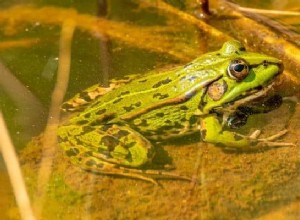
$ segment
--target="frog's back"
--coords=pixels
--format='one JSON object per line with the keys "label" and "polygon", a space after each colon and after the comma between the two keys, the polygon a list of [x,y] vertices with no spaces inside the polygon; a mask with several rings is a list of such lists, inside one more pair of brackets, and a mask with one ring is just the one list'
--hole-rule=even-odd
{"label": "frog's back", "polygon": [[[110,115],[121,116],[125,118],[143,111],[157,108],[162,105],[180,102],[180,99],[194,95],[195,91],[200,89],[216,78],[218,74],[218,69],[211,68],[207,68],[210,63],[206,65],[202,65],[202,60],[199,58],[188,64],[168,71],[158,73],[154,73],[135,79],[129,83],[118,88],[98,98],[80,114],[87,114],[91,120],[95,119],[100,115],[105,114]],[[203,59],[203,61],[207,61],[207,59]]]}

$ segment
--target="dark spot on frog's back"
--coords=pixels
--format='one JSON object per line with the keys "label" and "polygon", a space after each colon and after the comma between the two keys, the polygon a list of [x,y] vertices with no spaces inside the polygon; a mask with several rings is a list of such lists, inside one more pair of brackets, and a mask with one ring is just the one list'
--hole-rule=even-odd
{"label": "dark spot on frog's back", "polygon": [[92,101],[92,100],[88,92],[84,91],[85,92],[81,92],[79,95],[80,97],[86,101]]}
{"label": "dark spot on frog's back", "polygon": [[147,137],[150,137],[156,134],[156,131],[148,130],[150,131],[143,131],[143,135]]}
{"label": "dark spot on frog's back", "polygon": [[120,93],[121,97],[123,95],[126,95],[130,93],[130,91],[124,91]]}
{"label": "dark spot on frog's back", "polygon": [[179,107],[181,108],[179,109],[186,111],[184,110],[188,110],[188,107],[184,105]]}
{"label": "dark spot on frog's back", "polygon": [[172,121],[168,119],[166,120],[165,121],[166,124],[171,124],[172,122]]}
{"label": "dark spot on frog's back", "polygon": [[128,148],[134,147],[137,143],[138,142],[131,142],[127,144],[126,143],[125,147]]}
{"label": "dark spot on frog's back", "polygon": [[109,151],[113,151],[118,144],[119,144],[119,140],[117,138],[110,136],[103,136],[101,139],[100,144],[107,147]]}
{"label": "dark spot on frog's back", "polygon": [[84,126],[82,129],[84,133],[86,133],[91,132],[95,130],[92,126]]}
{"label": "dark spot on frog's back", "polygon": [[96,113],[96,115],[100,115],[106,112],[106,109],[99,109]]}
{"label": "dark spot on frog's back", "polygon": [[115,100],[114,99],[113,104],[115,104],[121,101],[123,98],[119,98]]}
{"label": "dark spot on frog's back", "polygon": [[139,101],[134,104],[136,107],[140,107],[142,103]]}
{"label": "dark spot on frog's back", "polygon": [[184,117],[179,120],[182,122],[186,122],[188,120]]}
{"label": "dark spot on frog's back", "polygon": [[142,119],[142,122],[138,125],[141,126],[145,127],[149,126],[149,125],[146,119]]}
{"label": "dark spot on frog's back", "polygon": [[130,105],[131,106],[124,106],[123,109],[127,112],[129,112],[133,110],[137,107],[139,107],[143,104],[139,101],[135,103]]}
{"label": "dark spot on frog's back", "polygon": [[104,124],[101,128],[102,131],[106,131],[114,126],[112,125],[114,124]]}
{"label": "dark spot on frog's back", "polygon": [[185,126],[176,121],[174,124],[174,127],[177,128],[183,128]]}
{"label": "dark spot on frog's back", "polygon": [[70,148],[70,149],[66,151],[66,155],[69,157],[78,155],[80,153],[79,149],[75,148]]}
{"label": "dark spot on frog's back", "polygon": [[192,125],[198,122],[198,118],[195,116],[193,116],[189,118],[189,124]]}
{"label": "dark spot on frog's back", "polygon": [[141,83],[147,82],[147,79],[144,79],[142,80],[137,81]]}
{"label": "dark spot on frog's back", "polygon": [[97,162],[95,160],[91,159],[88,160],[84,163],[88,166],[92,166],[97,165]]}
{"label": "dark spot on frog's back", "polygon": [[119,130],[115,136],[115,137],[120,138],[121,138],[128,135],[130,133],[128,131],[124,130]]}
{"label": "dark spot on frog's back", "polygon": [[76,124],[79,125],[84,125],[90,122],[87,120],[79,120],[79,122],[78,120]]}
{"label": "dark spot on frog's back", "polygon": [[154,93],[153,96],[153,98],[164,99],[169,97],[169,95],[168,94]]}
{"label": "dark spot on frog's back", "polygon": [[162,112],[160,112],[155,114],[157,115],[155,116],[160,117],[164,117],[164,113]]}
{"label": "dark spot on frog's back", "polygon": [[88,119],[89,117],[90,119],[91,113],[87,113],[83,115],[83,117]]}
{"label": "dark spot on frog's back", "polygon": [[160,132],[165,133],[162,131],[168,130],[166,131],[171,130],[175,127],[172,125],[163,125],[165,126],[161,126],[158,130],[158,132]]}
{"label": "dark spot on frog's back", "polygon": [[134,108],[131,104],[130,106],[124,106],[123,108],[126,112],[130,112],[130,111],[134,110]]}
{"label": "dark spot on frog's back", "polygon": [[162,80],[153,85],[152,88],[157,88],[163,85],[170,83],[172,80],[168,78],[163,80]]}
{"label": "dark spot on frog's back", "polygon": [[93,120],[90,124],[90,128],[92,126],[98,126],[102,124],[103,124],[103,120],[95,119],[97,120]]}

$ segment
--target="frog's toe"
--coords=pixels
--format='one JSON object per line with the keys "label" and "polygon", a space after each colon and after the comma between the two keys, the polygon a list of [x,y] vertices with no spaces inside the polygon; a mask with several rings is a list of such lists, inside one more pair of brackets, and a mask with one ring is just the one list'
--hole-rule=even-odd
{"label": "frog's toe", "polygon": [[275,140],[281,137],[287,133],[289,131],[286,129],[284,130],[283,130],[279,132],[274,135],[267,137],[268,138],[259,139],[257,140],[271,141]]}
{"label": "frog's toe", "polygon": [[81,168],[87,171],[97,174],[109,175],[114,176],[121,176],[129,178],[137,179],[152,183],[152,184],[157,185],[158,185],[157,181],[154,179],[150,177],[143,175],[143,171],[129,168],[121,167],[118,165],[109,163],[101,160],[97,158],[84,158],[81,163]]}
{"label": "frog's toe", "polygon": [[287,142],[274,141],[277,140],[279,138],[280,138],[285,135],[288,131],[289,130],[285,129],[271,136],[264,138],[260,138],[256,140],[259,142],[259,145],[270,147],[274,147],[287,146],[296,146],[296,144]]}
{"label": "frog's toe", "polygon": [[268,147],[279,147],[286,146],[295,147],[296,145],[297,144],[286,142],[280,142],[266,141],[262,141],[264,142],[260,142],[260,145]]}

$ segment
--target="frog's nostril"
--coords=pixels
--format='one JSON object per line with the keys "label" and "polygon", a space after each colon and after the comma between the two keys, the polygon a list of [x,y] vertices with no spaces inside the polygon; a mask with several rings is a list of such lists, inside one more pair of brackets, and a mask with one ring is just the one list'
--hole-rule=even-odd
{"label": "frog's nostril", "polygon": [[266,66],[264,67],[268,66],[268,61],[266,60],[263,61],[263,66]]}

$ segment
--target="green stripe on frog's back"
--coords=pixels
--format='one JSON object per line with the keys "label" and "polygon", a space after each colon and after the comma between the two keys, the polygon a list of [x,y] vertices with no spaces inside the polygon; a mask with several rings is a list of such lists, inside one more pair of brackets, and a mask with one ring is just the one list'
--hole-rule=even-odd
{"label": "green stripe on frog's back", "polygon": [[154,109],[159,108],[165,105],[170,105],[173,103],[178,103],[183,102],[195,95],[196,92],[216,79],[224,73],[219,73],[220,68],[216,68],[217,62],[224,66],[222,58],[215,61],[212,58],[210,63],[206,63],[206,65],[202,65],[198,58],[194,61],[186,65],[164,72],[142,77],[131,82],[104,95],[87,108],[81,116],[73,120],[81,120],[85,117],[90,122],[103,117],[105,114],[116,117],[121,116],[121,119],[127,120]]}

